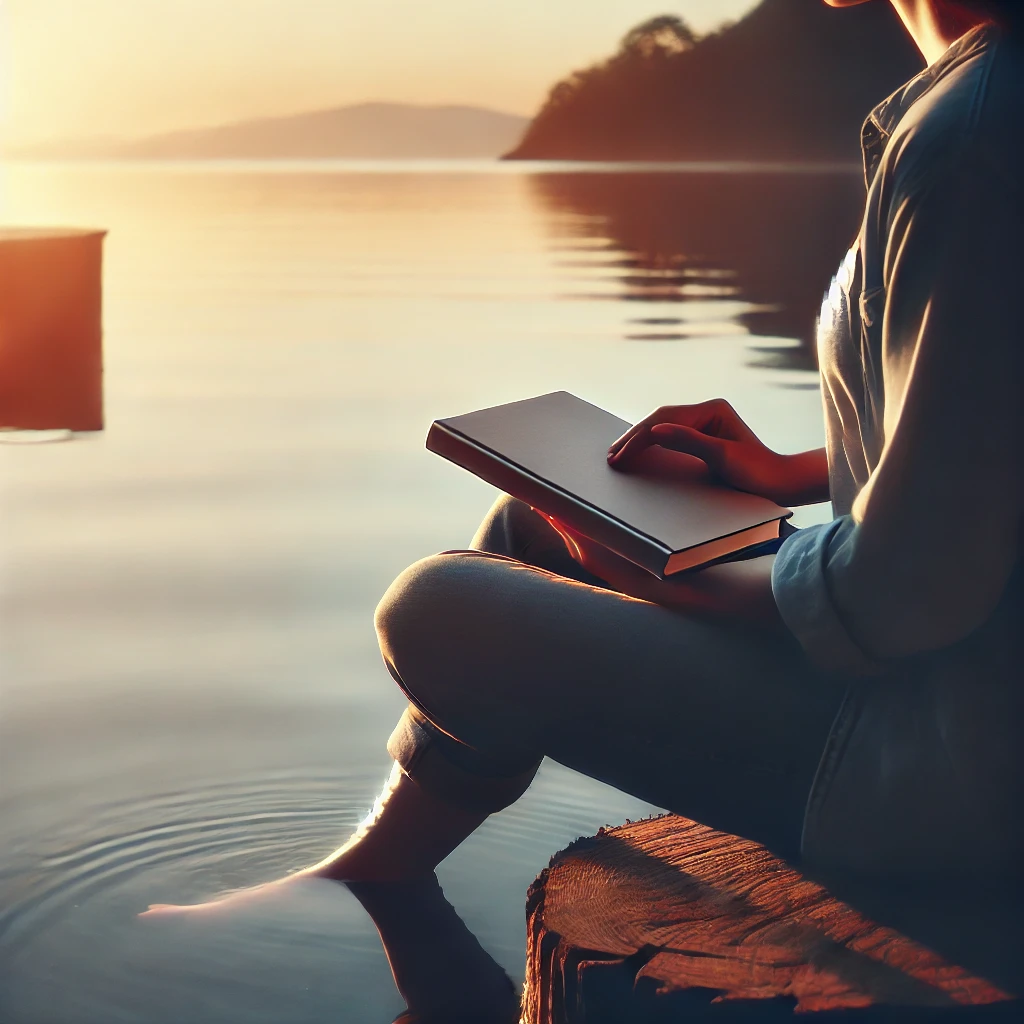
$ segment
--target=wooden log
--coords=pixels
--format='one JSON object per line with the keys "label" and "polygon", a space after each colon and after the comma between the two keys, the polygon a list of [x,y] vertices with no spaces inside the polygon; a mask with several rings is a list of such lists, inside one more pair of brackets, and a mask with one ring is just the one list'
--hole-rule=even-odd
{"label": "wooden log", "polygon": [[528,938],[523,1024],[588,1024],[707,1019],[757,1020],[809,1011],[820,1017],[887,1019],[958,1018],[957,1006],[980,1018],[1024,1019],[1024,1009],[1014,1005],[1015,993],[947,959],[933,949],[866,916],[755,843],[715,831],[674,814],[609,829],[575,843],[556,856],[528,891]]}
{"label": "wooden log", "polygon": [[101,251],[104,232],[49,229],[0,229],[0,426],[33,429],[64,428],[86,432],[103,428]]}

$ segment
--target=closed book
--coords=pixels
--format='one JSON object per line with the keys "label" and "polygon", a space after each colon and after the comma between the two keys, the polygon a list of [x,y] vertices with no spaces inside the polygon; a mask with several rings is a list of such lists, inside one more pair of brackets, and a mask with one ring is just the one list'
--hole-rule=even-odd
{"label": "closed book", "polygon": [[629,469],[613,469],[606,460],[609,446],[630,427],[631,423],[563,391],[435,421],[427,436],[427,448],[509,494],[546,513],[660,577],[738,557],[778,540],[790,511],[765,498],[733,489],[710,480],[705,464],[689,456],[654,447],[644,452]]}

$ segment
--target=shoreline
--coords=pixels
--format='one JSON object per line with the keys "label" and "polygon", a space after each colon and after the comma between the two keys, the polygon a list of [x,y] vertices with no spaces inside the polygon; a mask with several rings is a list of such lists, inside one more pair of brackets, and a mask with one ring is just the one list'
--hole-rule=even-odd
{"label": "shoreline", "polygon": [[0,157],[0,169],[33,169],[130,170],[138,173],[168,171],[215,173],[337,173],[398,174],[458,172],[480,174],[703,174],[862,174],[861,164],[851,161],[791,161],[737,160],[669,161],[507,160],[501,158],[403,159],[326,159],[254,158],[166,159],[36,158]]}

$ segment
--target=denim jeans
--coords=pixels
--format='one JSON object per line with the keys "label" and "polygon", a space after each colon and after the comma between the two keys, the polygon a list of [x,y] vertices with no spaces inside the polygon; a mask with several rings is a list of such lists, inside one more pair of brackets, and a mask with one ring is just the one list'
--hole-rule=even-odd
{"label": "denim jeans", "polygon": [[649,802],[719,829],[759,841],[784,856],[797,857],[807,796],[844,690],[813,669],[789,634],[697,617],[621,594],[579,567],[549,524],[520,501],[502,496],[487,515],[468,550],[443,552],[414,564],[393,583],[378,607],[376,621],[382,655],[411,704],[389,741],[389,751],[408,775],[440,798],[487,814],[510,804],[527,789],[544,755]]}

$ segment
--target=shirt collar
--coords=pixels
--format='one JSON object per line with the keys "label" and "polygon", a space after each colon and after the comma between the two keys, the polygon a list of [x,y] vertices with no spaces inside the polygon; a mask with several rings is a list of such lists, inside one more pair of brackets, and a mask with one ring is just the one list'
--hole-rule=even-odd
{"label": "shirt collar", "polygon": [[864,123],[861,132],[861,144],[864,167],[865,182],[869,188],[878,167],[887,142],[911,106],[951,71],[987,48],[998,33],[998,29],[993,23],[984,23],[973,28],[953,42],[937,60],[874,108]]}

